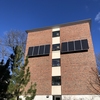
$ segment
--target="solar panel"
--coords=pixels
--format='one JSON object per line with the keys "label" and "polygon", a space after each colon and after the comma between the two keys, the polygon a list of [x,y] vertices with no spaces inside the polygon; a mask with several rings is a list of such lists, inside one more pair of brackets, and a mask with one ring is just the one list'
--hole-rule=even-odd
{"label": "solar panel", "polygon": [[47,55],[50,53],[50,45],[45,45],[45,47],[44,54]]}
{"label": "solar panel", "polygon": [[63,42],[62,44],[61,51],[63,53],[67,52],[68,50],[67,46],[67,42]]}
{"label": "solar panel", "polygon": [[81,44],[80,40],[76,40],[78,41],[75,41],[75,51],[80,51],[81,49]]}
{"label": "solar panel", "polygon": [[83,50],[88,50],[89,48],[88,44],[88,40],[86,39],[82,40],[81,39],[82,47]]}
{"label": "solar panel", "polygon": [[79,40],[66,42],[63,42],[61,46],[61,53],[71,53],[74,52],[72,53],[76,52],[85,51],[89,49],[88,42],[88,40],[86,39],[82,40]]}
{"label": "solar panel", "polygon": [[72,41],[68,42],[69,53],[71,51],[74,51],[74,43],[75,42]]}
{"label": "solar panel", "polygon": [[39,54],[39,55],[43,55],[44,53],[44,45],[42,45],[41,47],[40,45]]}
{"label": "solar panel", "polygon": [[37,56],[38,54],[38,52],[39,46],[35,46],[34,49],[33,56]]}
{"label": "solar panel", "polygon": [[28,51],[28,55],[29,57],[32,56],[33,51],[33,47],[29,47]]}

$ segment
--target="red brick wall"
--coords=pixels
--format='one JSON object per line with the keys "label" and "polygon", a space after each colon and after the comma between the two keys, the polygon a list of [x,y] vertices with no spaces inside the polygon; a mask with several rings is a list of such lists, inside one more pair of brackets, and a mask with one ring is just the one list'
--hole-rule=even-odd
{"label": "red brick wall", "polygon": [[[89,48],[88,52],[73,53],[67,54],[62,54],[61,57],[61,83],[62,95],[67,94],[77,94],[75,95],[82,94],[94,94],[87,88],[89,87],[88,80],[91,76],[93,80],[93,78],[94,76],[90,73],[91,69],[91,67],[94,67],[95,69],[96,65],[95,60],[93,47],[90,32],[90,27],[88,21],[87,23],[83,23],[71,25],[63,27],[60,28],[60,41],[61,43],[64,42],[78,40],[84,39],[88,39],[89,47]],[[31,46],[50,44],[50,56],[38,57],[33,58],[29,58],[29,64],[31,72],[31,81],[37,83],[37,94],[40,95],[49,95],[51,94],[51,90],[52,66],[52,53],[51,55],[52,49],[52,29],[46,29],[48,30],[43,30],[39,31],[31,32],[28,33],[26,49],[26,55],[28,51],[28,48]]]}
{"label": "red brick wall", "polygon": [[[46,95],[50,95],[51,93],[51,78],[52,74],[51,71],[52,67],[51,67],[52,65],[51,58],[52,60],[51,55],[51,51],[49,56],[37,57],[33,58],[29,58],[29,63],[31,74],[31,80],[32,82],[36,82],[37,86],[36,89],[37,87],[37,94],[40,95],[44,94]],[[32,46],[36,46],[37,44],[37,46],[41,45],[50,44],[51,47],[52,45],[52,30],[43,30],[45,31],[32,32],[28,33],[27,41],[26,50],[26,55],[28,51],[28,47]]]}
{"label": "red brick wall", "polygon": [[91,76],[93,80],[93,76],[94,77],[92,73],[91,75],[91,67],[97,68],[96,67],[96,65],[95,60],[93,47],[91,38],[90,34],[90,30],[89,23],[80,23],[82,24],[71,25],[73,26],[61,27],[60,29],[60,33],[61,33],[60,37],[60,41],[62,42],[66,41],[70,41],[84,39],[88,39],[89,48],[88,52],[73,53],[67,54],[62,54],[61,57],[61,71],[62,87],[62,94],[74,94],[78,95],[79,94],[84,94],[82,95],[86,94],[89,95],[87,94],[92,94],[94,93],[89,90],[90,84],[88,82]]}

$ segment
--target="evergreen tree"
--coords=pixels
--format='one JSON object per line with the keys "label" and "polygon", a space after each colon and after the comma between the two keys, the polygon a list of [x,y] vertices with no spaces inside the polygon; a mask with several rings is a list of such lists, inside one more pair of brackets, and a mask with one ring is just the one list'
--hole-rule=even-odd
{"label": "evergreen tree", "polygon": [[6,93],[7,89],[7,88],[9,84],[9,79],[11,78],[10,75],[9,66],[10,60],[9,58],[5,64],[4,65],[4,61],[3,59],[0,63],[0,100],[4,100],[2,99],[7,97]]}
{"label": "evergreen tree", "polygon": [[13,96],[9,99],[11,100],[15,100],[15,98],[18,100],[20,100],[19,96],[22,95],[24,95],[26,98],[26,100],[30,100],[34,99],[36,92],[36,82],[35,84],[31,83],[30,87],[26,92],[25,89],[26,86],[30,80],[30,73],[28,65],[27,67],[28,61],[28,60],[27,56],[24,62],[23,58],[24,54],[23,53],[21,47],[17,46],[14,48],[13,49],[14,53],[10,56],[10,60],[11,60],[10,64],[12,65],[10,65],[12,72],[12,73],[8,88],[7,93],[12,95]]}

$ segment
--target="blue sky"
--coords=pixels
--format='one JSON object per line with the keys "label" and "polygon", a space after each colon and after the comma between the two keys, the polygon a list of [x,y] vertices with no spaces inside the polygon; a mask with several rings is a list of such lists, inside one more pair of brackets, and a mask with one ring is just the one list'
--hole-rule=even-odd
{"label": "blue sky", "polygon": [[54,25],[59,24],[76,21],[86,19],[91,18],[92,21],[91,26],[91,31],[93,42],[95,53],[99,53],[100,51],[100,0],[0,0],[0,36],[3,36],[4,33],[11,30],[11,29],[15,30],[19,30],[24,31],[28,29],[32,29],[37,28]]}

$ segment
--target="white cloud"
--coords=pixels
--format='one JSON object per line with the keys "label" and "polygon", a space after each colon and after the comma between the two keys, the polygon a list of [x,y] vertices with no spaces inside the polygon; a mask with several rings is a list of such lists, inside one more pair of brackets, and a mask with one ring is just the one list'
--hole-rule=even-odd
{"label": "white cloud", "polygon": [[96,22],[97,20],[100,24],[100,12],[96,15],[95,20]]}

